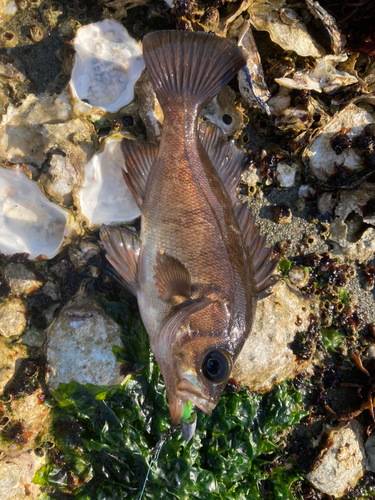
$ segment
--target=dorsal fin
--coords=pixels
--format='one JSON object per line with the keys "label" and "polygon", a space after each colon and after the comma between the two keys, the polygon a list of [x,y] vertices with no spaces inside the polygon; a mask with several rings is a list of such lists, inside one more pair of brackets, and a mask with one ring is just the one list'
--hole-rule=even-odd
{"label": "dorsal fin", "polygon": [[246,63],[246,59],[244,51],[232,42],[227,39],[205,33],[198,33],[179,31],[156,31],[145,36],[143,40],[143,54],[146,66],[158,100],[165,114],[177,102],[183,99],[194,113],[199,113],[235,75]]}
{"label": "dorsal fin", "polygon": [[199,128],[199,137],[203,146],[207,152],[213,165],[218,173],[226,189],[232,200],[233,205],[238,201],[236,194],[236,189],[239,183],[242,174],[246,166],[247,160],[246,155],[242,149],[237,147],[234,140],[227,141],[222,131],[217,127],[209,122],[203,122]]}
{"label": "dorsal fin", "polygon": [[136,295],[139,288],[138,273],[138,259],[141,247],[141,241],[137,235],[131,231],[123,228],[107,226],[103,225],[100,230],[100,238],[103,243],[107,253],[106,255],[107,259],[123,278],[130,292]]}
{"label": "dorsal fin", "polygon": [[154,266],[155,273],[154,278],[155,284],[162,299],[167,301],[176,296],[180,297],[189,298],[191,297],[191,278],[189,272],[183,263],[176,258],[162,252],[158,252],[156,255],[156,262]]}
{"label": "dorsal fin", "polygon": [[144,142],[144,143],[129,139],[123,137],[121,144],[121,148],[125,161],[126,172],[124,169],[123,174],[125,181],[136,201],[141,210],[145,195],[147,183],[152,166],[157,156],[158,150],[157,146],[153,144]]}
{"label": "dorsal fin", "polygon": [[238,221],[253,264],[254,276],[259,299],[265,298],[268,294],[267,290],[275,284],[277,280],[270,278],[273,272],[277,266],[278,262],[272,261],[268,261],[272,253],[272,248],[265,248],[265,244],[267,239],[265,235],[261,236],[259,227],[255,223],[255,219],[248,208],[246,203],[237,202],[234,208],[235,214]]}

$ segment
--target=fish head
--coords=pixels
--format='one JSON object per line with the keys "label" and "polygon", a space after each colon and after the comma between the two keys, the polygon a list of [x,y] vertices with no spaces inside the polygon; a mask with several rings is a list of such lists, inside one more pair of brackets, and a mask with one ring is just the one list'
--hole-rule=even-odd
{"label": "fish head", "polygon": [[227,305],[218,301],[212,302],[204,301],[189,304],[178,309],[164,325],[163,334],[159,337],[161,345],[152,347],[155,354],[165,382],[172,423],[177,424],[181,422],[183,410],[186,402],[190,401],[205,413],[210,414],[217,404],[230,376],[234,362],[236,350],[231,337],[231,320]]}

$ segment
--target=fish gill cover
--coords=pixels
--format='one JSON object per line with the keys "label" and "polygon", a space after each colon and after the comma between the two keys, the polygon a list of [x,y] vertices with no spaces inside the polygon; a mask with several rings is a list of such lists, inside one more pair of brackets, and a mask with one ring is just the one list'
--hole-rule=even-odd
{"label": "fish gill cover", "polygon": [[[165,389],[156,363],[149,349],[148,336],[138,315],[126,303],[112,302],[101,296],[100,302],[106,313],[122,326],[124,348],[115,346],[114,351],[123,364],[124,370],[132,372],[123,386],[103,387],[88,384],[84,386],[76,382],[61,385],[54,393],[57,402],[50,401],[54,414],[53,434],[44,439],[55,444],[48,451],[50,461],[36,473],[34,481],[42,486],[44,500],[71,498],[83,500],[112,500],[126,498],[139,498],[149,465],[158,441],[171,426]],[[286,383],[265,395],[255,395],[244,389],[237,393],[225,393],[211,416],[200,414],[195,435],[189,443],[185,443],[178,428],[167,440],[162,447],[157,461],[153,465],[142,497],[146,499],[226,499],[264,498],[297,499],[299,482],[302,478],[302,471],[292,458],[277,446],[277,436],[301,420],[308,413],[302,410],[302,396],[291,383]]]}

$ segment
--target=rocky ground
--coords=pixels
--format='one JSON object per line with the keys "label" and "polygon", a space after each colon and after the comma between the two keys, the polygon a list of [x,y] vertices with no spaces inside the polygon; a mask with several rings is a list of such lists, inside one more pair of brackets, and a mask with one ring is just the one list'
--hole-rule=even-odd
{"label": "rocky ground", "polygon": [[[332,3],[245,0],[241,2],[194,2],[178,0],[171,7],[163,1],[138,0],[76,1],[0,0],[0,196],[0,394],[0,498],[133,498],[140,493],[156,443],[165,443],[145,491],[145,498],[368,498],[375,489],[373,372],[375,356],[375,177],[374,53],[367,20],[375,17],[368,0],[355,9],[345,2],[340,13]],[[170,426],[163,384],[151,355],[134,298],[119,285],[116,275],[106,260],[97,230],[103,221],[139,228],[130,201],[110,186],[115,210],[108,208],[108,196],[88,192],[100,207],[98,218],[86,211],[82,196],[100,153],[115,147],[123,135],[158,143],[164,119],[145,71],[136,83],[134,99],[114,112],[71,98],[68,86],[75,57],[74,38],[80,26],[111,18],[124,25],[139,45],[144,35],[159,28],[207,31],[230,38],[248,51],[247,72],[241,72],[202,113],[200,121],[211,121],[247,151],[246,167],[239,181],[238,196],[247,201],[279,264],[274,293],[259,303],[254,329],[235,367],[226,393],[211,418],[199,413],[196,437],[186,446],[178,431],[163,438]],[[7,202],[18,183],[27,176],[27,183],[11,213]],[[17,203],[27,208],[31,232],[17,222]],[[40,202],[30,194],[40,187]],[[53,241],[48,245],[51,225],[55,228]],[[41,203],[47,211],[34,217]],[[113,148],[106,161],[119,155]],[[114,218],[121,202],[121,217]],[[26,240],[28,252],[18,243]]]}

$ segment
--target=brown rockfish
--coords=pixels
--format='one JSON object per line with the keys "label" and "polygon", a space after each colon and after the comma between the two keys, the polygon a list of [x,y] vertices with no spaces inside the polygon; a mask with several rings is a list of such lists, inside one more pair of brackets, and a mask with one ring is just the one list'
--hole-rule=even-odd
{"label": "brown rockfish", "polygon": [[164,113],[162,138],[159,146],[123,139],[122,146],[125,162],[124,177],[142,212],[140,237],[126,229],[102,226],[101,237],[107,252],[107,258],[124,279],[128,287],[137,297],[141,315],[150,338],[151,346],[165,381],[172,423],[180,423],[185,403],[189,400],[207,414],[211,413],[226,385],[237,357],[252,327],[258,298],[273,282],[269,279],[276,264],[269,262],[270,251],[264,248],[265,242],[246,206],[236,199],[236,187],[246,163],[245,154],[232,142],[227,142],[218,128],[206,124],[198,130],[197,123],[200,112],[245,64],[245,56],[239,47],[227,40],[203,33],[165,31],[151,33],[143,39],[144,60],[156,94]]}

